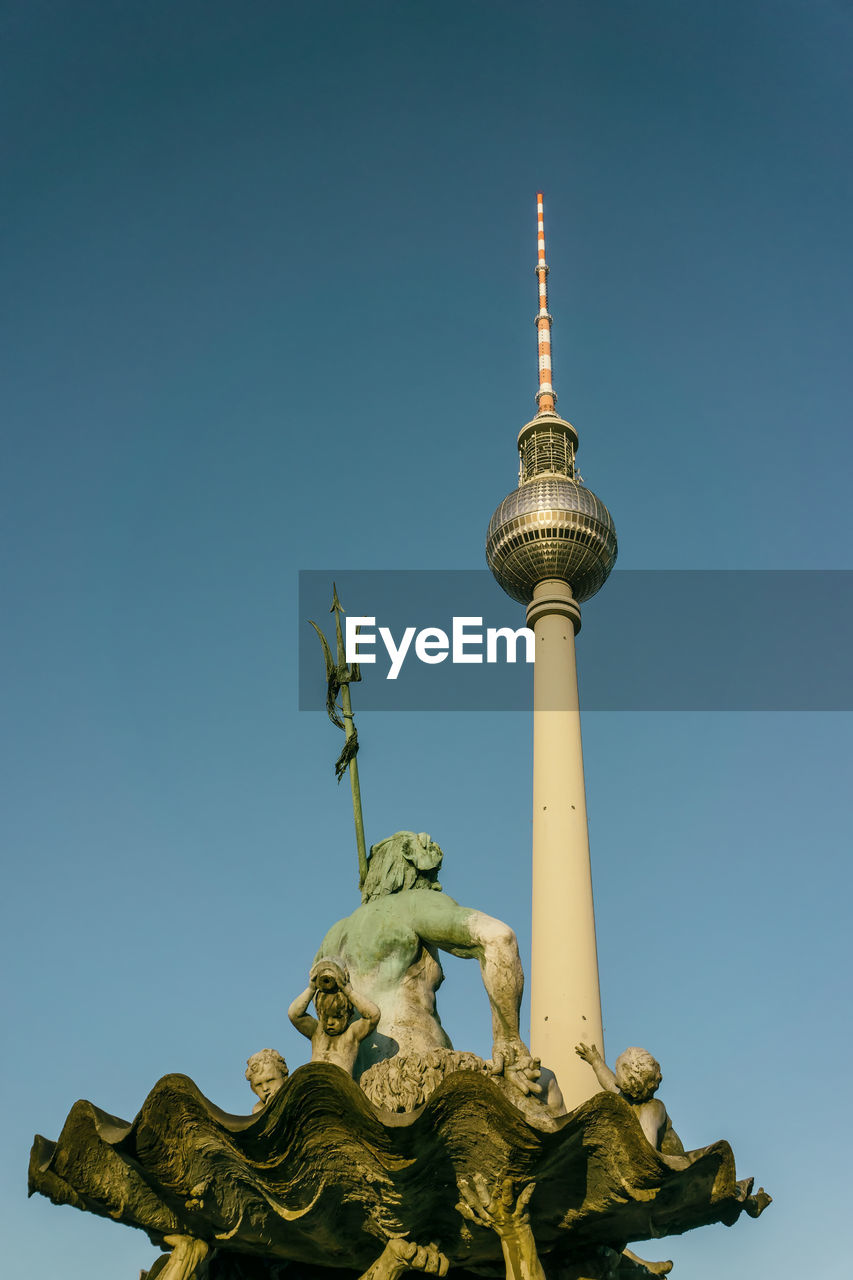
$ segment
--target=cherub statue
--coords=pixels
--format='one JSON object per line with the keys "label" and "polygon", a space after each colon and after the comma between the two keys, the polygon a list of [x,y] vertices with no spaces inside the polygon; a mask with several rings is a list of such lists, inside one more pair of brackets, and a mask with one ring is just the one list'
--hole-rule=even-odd
{"label": "cherub statue", "polygon": [[683,1155],[684,1148],[672,1125],[664,1104],[654,1096],[662,1080],[660,1065],[647,1050],[637,1047],[629,1047],[617,1058],[614,1071],[608,1067],[596,1046],[582,1043],[576,1046],[576,1053],[592,1066],[602,1089],[619,1094],[632,1108],[646,1138],[655,1149],[669,1155]]}
{"label": "cherub statue", "polygon": [[[311,1062],[332,1062],[351,1076],[361,1042],[376,1029],[380,1016],[380,1009],[368,999],[353,991],[346,968],[337,961],[326,957],[317,961],[310,971],[308,988],[289,1006],[288,1016],[295,1028],[312,1041]],[[318,1016],[317,1020],[306,1012],[313,998]],[[353,1010],[359,1016],[351,1022]]]}
{"label": "cherub statue", "polygon": [[253,1108],[252,1114],[259,1112],[279,1089],[288,1077],[289,1071],[285,1059],[274,1049],[264,1048],[249,1057],[245,1074],[252,1090],[258,1096],[258,1101]]}

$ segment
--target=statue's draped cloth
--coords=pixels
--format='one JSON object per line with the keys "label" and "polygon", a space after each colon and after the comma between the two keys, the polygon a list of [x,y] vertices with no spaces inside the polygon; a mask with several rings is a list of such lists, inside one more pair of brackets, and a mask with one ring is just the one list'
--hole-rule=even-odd
{"label": "statue's draped cloth", "polygon": [[600,1093],[566,1117],[539,1126],[529,1123],[490,1080],[466,1071],[450,1076],[418,1112],[401,1116],[375,1109],[348,1075],[332,1065],[310,1064],[295,1071],[263,1111],[252,1117],[229,1116],[210,1103],[187,1076],[169,1075],[157,1083],[131,1125],[82,1100],[74,1105],[56,1144],[37,1136],[30,1160],[30,1191],[144,1230],[156,1245],[172,1232],[195,1236],[222,1250],[362,1271],[374,1261],[389,1236],[405,1233],[414,1241],[434,1241],[456,1266],[479,1265],[501,1258],[496,1234],[467,1223],[456,1210],[459,1181],[470,1181],[475,1173],[537,1184],[529,1209],[539,1253],[591,1243],[620,1247],[627,1242],[675,1233],[719,1220],[731,1224],[746,1205],[747,1187],[736,1182],[732,1149],[723,1141],[685,1157],[662,1156],[647,1143],[629,1106],[615,1094]]}

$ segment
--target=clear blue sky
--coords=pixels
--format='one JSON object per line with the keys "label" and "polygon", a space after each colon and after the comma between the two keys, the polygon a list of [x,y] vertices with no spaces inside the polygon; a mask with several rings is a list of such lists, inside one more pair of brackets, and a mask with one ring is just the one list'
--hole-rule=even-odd
{"label": "clear blue sky", "polygon": [[[581,471],[615,516],[623,568],[851,568],[851,156],[853,13],[841,0],[578,2],[149,3],[30,0],[3,6],[2,469],[4,974],[3,1261],[10,1275],[93,1280],[133,1277],[154,1255],[142,1234],[23,1195],[31,1133],[55,1137],[78,1096],[130,1118],[160,1074],[184,1070],[225,1110],[249,1109],[245,1056],[274,1044],[297,1066],[306,1054],[284,1013],[327,926],[354,905],[349,799],[330,772],[339,738],[323,716],[296,710],[296,578],[299,568],[480,568],[488,516],[516,479],[515,434],[534,409],[535,191],[546,192],[556,385],[562,410],[581,431]],[[742,1175],[754,1174],[778,1201],[759,1222],[710,1228],[647,1249],[691,1280],[841,1274],[846,1216],[850,934],[849,714],[588,714],[584,726],[607,1052],[640,1042],[663,1062],[663,1098],[689,1147],[729,1137]],[[529,947],[530,720],[525,714],[373,714],[360,717],[367,837],[428,829],[446,850],[444,885],[455,897],[509,920]],[[455,1043],[488,1053],[488,1015],[475,966],[450,962],[441,1009]]]}

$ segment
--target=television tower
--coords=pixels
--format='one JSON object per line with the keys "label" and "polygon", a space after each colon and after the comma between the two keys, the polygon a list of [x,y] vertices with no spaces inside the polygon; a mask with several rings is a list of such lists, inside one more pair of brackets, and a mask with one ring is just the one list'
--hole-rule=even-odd
{"label": "television tower", "polygon": [[599,591],[614,565],[618,549],[614,526],[606,506],[582,484],[574,466],[579,437],[574,427],[558,415],[551,371],[551,317],[548,308],[543,208],[543,195],[538,193],[538,263],[539,310],[535,318],[538,335],[539,377],[536,415],[519,432],[519,485],[496,509],[488,529],[486,552],[490,569],[505,592],[527,606],[527,624],[535,633],[533,756],[533,835],[531,1006],[531,1049],[556,1075],[570,1110],[597,1091],[592,1071],[574,1052],[577,1042],[594,1043],[604,1054],[574,640],[582,622],[579,605]]}

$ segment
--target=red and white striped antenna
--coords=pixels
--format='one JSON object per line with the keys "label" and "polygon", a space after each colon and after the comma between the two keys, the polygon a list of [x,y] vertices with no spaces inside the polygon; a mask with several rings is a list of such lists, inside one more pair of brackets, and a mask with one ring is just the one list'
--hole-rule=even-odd
{"label": "red and white striped antenna", "polygon": [[539,285],[539,309],[536,319],[538,338],[539,389],[536,397],[539,413],[554,413],[557,398],[552,385],[551,352],[551,316],[548,310],[547,287],[547,277],[549,270],[545,256],[544,215],[543,195],[540,191],[537,195],[538,221],[538,260],[536,268]]}

